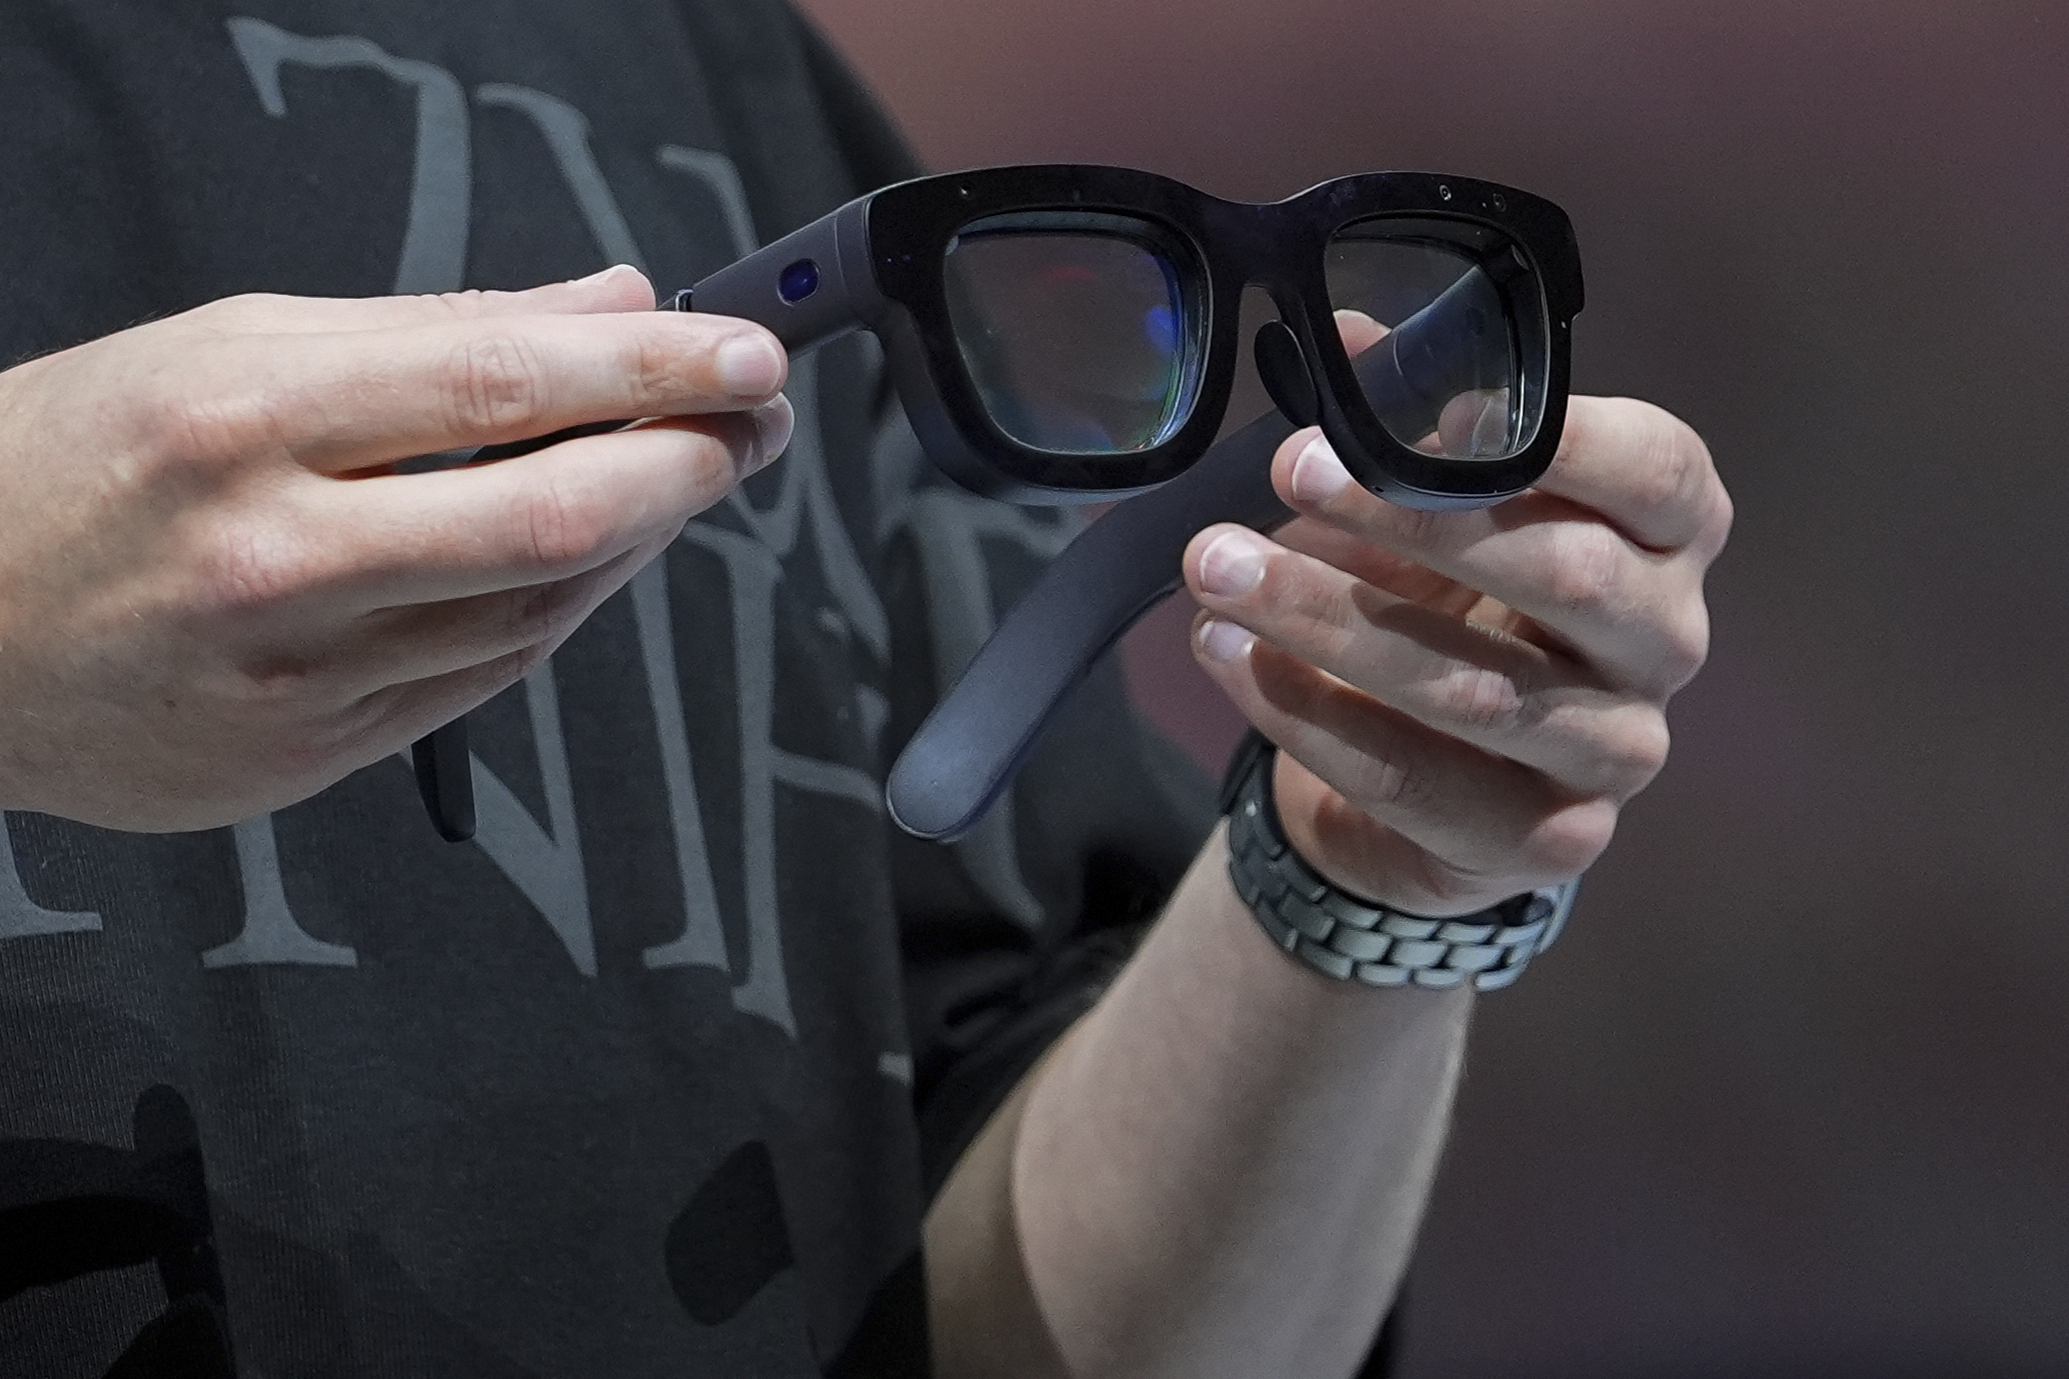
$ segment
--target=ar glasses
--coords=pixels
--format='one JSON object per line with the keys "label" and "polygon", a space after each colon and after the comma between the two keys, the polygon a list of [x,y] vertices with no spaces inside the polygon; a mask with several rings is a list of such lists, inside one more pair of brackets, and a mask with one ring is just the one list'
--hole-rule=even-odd
{"label": "ar glasses", "polygon": [[[1084,531],[1012,611],[902,752],[885,786],[892,818],[917,835],[951,839],[971,827],[1003,789],[1055,707],[1107,647],[1178,582],[1178,558],[1191,534],[1222,520],[1268,529],[1290,517],[1269,485],[1269,455],[1295,427],[1317,424],[1364,486],[1395,502],[1428,510],[1487,505],[1525,489],[1550,465],[1566,415],[1570,322],[1583,303],[1577,250],[1566,214],[1541,197],[1473,179],[1418,173],[1369,173],[1334,179],[1278,204],[1230,203],[1151,172],[1058,164],[984,169],[911,180],[864,196],[677,294],[673,307],[743,317],[768,327],[795,355],[860,327],[880,337],[901,403],[931,459],[969,489],[1011,501],[1050,504],[1135,497]],[[472,836],[474,811],[464,718],[431,733],[413,751],[420,791],[439,831],[450,840]],[[1255,363],[1277,410],[1216,444],[1235,371],[1240,297],[1255,282],[1279,311],[1252,339]],[[479,453],[481,459],[517,453],[573,433]],[[1341,340],[1345,327],[1372,344],[1352,355]]]}
{"label": "ar glasses", "polygon": [[[1032,504],[1115,499],[1165,483],[1200,459],[1220,427],[1235,371],[1239,304],[1246,285],[1261,284],[1280,314],[1254,337],[1255,360],[1275,404],[1293,425],[1320,424],[1354,476],[1391,500],[1428,509],[1486,504],[1526,488],[1548,465],[1564,417],[1570,321],[1582,303],[1572,226],[1558,207],[1527,193],[1475,180],[1418,173],[1369,173],[1332,180],[1278,204],[1231,203],[1156,174],[1118,168],[1062,165],[988,169],[917,179],[864,196],[679,294],[677,306],[755,319],[798,351],[860,326],[880,336],[901,401],[931,458],[958,481],[984,494]],[[1359,312],[1391,333],[1353,360],[1341,341],[1336,312]]]}

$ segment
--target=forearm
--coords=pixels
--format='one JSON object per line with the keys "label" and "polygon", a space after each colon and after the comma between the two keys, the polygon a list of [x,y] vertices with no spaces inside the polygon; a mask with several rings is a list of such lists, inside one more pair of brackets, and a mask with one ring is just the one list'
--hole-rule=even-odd
{"label": "forearm", "polygon": [[[1415,913],[1458,916],[1581,873],[1607,843],[1620,807],[1649,781],[1665,757],[1665,702],[1699,667],[1708,641],[1701,579],[1730,530],[1731,506],[1701,440],[1669,414],[1635,401],[1573,398],[1559,455],[1534,489],[1494,511],[1414,512],[1359,486],[1318,433],[1298,432],[1274,456],[1274,489],[1298,518],[1268,537],[1229,525],[1203,530],[1185,553],[1186,588],[1204,609],[1194,637],[1201,665],[1277,748],[1272,799],[1288,841],[1332,886]],[[1119,982],[996,1117],[950,1179],[928,1220],[929,1274],[944,1376],[1349,1375],[1397,1287],[1436,1161],[1462,1052],[1470,995],[1338,983],[1274,951],[1232,891],[1217,837]]]}
{"label": "forearm", "polygon": [[969,1375],[1348,1375],[1356,1368],[1398,1286],[1435,1167],[1461,1058],[1470,998],[1465,992],[1385,991],[1327,979],[1275,951],[1227,882],[1224,844],[1218,832],[1117,984],[1008,1101],[956,1169],[929,1218],[927,1238],[939,1368],[945,1379]]}

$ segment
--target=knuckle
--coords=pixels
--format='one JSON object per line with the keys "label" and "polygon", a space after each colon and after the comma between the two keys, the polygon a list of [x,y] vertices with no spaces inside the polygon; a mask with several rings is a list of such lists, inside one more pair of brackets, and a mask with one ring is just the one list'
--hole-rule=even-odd
{"label": "knuckle", "polygon": [[1703,512],[1695,545],[1707,559],[1713,558],[1725,545],[1735,521],[1735,505],[1721,479],[1713,469],[1709,473],[1705,492]]}
{"label": "knuckle", "polygon": [[492,300],[491,295],[480,289],[461,289],[426,295],[420,299],[441,308],[454,319],[471,319],[482,315]]}
{"label": "knuckle", "polygon": [[1732,508],[1708,446],[1694,429],[1675,415],[1651,403],[1634,401],[1637,452],[1640,461],[1633,501],[1640,511],[1663,526],[1689,533],[1692,544],[1719,547],[1731,524]]}
{"label": "knuckle", "polygon": [[185,313],[185,321],[220,334],[238,334],[272,328],[281,320],[284,314],[294,309],[294,299],[277,293],[252,292],[232,295],[201,304]]}
{"label": "knuckle", "polygon": [[334,775],[338,763],[364,759],[395,748],[395,708],[410,691],[407,685],[390,685],[383,689],[321,706],[321,711],[310,713],[299,734],[306,744],[308,769]]}
{"label": "knuckle", "polygon": [[530,342],[508,331],[471,334],[453,348],[447,364],[446,391],[454,429],[461,434],[504,434],[519,432],[538,421],[548,411],[549,393],[538,349]]}
{"label": "knuckle", "polygon": [[558,636],[581,603],[586,582],[578,577],[537,586],[521,591],[510,600],[506,610],[504,632],[509,643],[528,650],[550,643]]}
{"label": "knuckle", "polygon": [[1708,466],[1708,454],[1693,431],[1667,413],[1646,405],[1636,423],[1635,447],[1640,461],[1634,472],[1633,505],[1648,517],[1693,510],[1699,503]]}
{"label": "knuckle", "polygon": [[1451,515],[1440,511],[1411,508],[1396,504],[1388,504],[1378,510],[1387,525],[1391,541],[1410,551],[1426,552],[1438,549],[1443,545],[1443,537],[1451,524],[1447,519]]}
{"label": "knuckle", "polygon": [[1523,689],[1512,676],[1492,667],[1468,665],[1451,669],[1431,685],[1433,708],[1440,720],[1471,732],[1503,735],[1524,725],[1529,702]]}
{"label": "knuckle", "polygon": [[218,618],[242,621],[268,614],[310,591],[322,578],[315,550],[266,513],[242,513],[219,520],[205,539],[199,562],[203,608]]}
{"label": "knuckle", "polygon": [[635,388],[637,402],[661,405],[678,403],[692,391],[687,354],[679,342],[649,322],[641,321],[623,347],[622,369]]}
{"label": "knuckle", "polygon": [[1355,649],[1356,627],[1365,620],[1354,596],[1344,581],[1328,579],[1313,567],[1267,546],[1261,551],[1257,586],[1224,601],[1249,610],[1276,630],[1329,658]]}
{"label": "knuckle", "polygon": [[1664,767],[1669,755],[1671,736],[1664,715],[1649,709],[1620,726],[1613,740],[1603,745],[1601,752],[1611,793],[1621,798],[1629,798],[1650,783]]}
{"label": "knuckle", "polygon": [[150,457],[162,478],[191,483],[219,473],[224,466],[269,443],[277,434],[277,424],[262,392],[252,386],[198,393],[181,388],[168,377],[140,377],[131,405],[142,435],[144,453]]}
{"label": "knuckle", "polygon": [[738,413],[701,420],[698,426],[673,429],[682,449],[672,472],[675,476],[665,498],[666,504],[686,517],[719,501],[755,468],[756,442],[752,420]]}
{"label": "knuckle", "polygon": [[1625,557],[1621,539],[1607,527],[1594,522],[1574,521],[1559,524],[1551,533],[1551,557],[1545,594],[1554,607],[1564,613],[1586,616],[1608,611],[1615,603]]}
{"label": "knuckle", "polygon": [[117,477],[184,488],[205,486],[259,456],[287,451],[281,416],[284,395],[261,342],[232,339],[226,331],[221,337],[169,342],[161,335],[146,349],[109,349],[62,358],[67,367],[85,370],[85,380],[109,397],[103,412],[114,445],[102,454]]}
{"label": "knuckle", "polygon": [[1530,874],[1549,881],[1573,877],[1586,870],[1606,849],[1613,835],[1618,815],[1617,803],[1604,799],[1590,799],[1559,808],[1543,819],[1527,838],[1522,861]]}
{"label": "knuckle", "polygon": [[1365,756],[1355,770],[1345,795],[1368,815],[1413,813],[1424,803],[1429,792],[1419,775],[1405,762],[1390,754],[1385,756]]}
{"label": "knuckle", "polygon": [[524,538],[535,564],[548,572],[576,570],[588,566],[610,537],[610,526],[596,504],[560,483],[546,484],[523,504]]}
{"label": "knuckle", "polygon": [[1693,607],[1668,620],[1664,632],[1659,675],[1663,688],[1671,692],[1688,683],[1706,662],[1709,644],[1709,622],[1706,608],[1698,599]]}

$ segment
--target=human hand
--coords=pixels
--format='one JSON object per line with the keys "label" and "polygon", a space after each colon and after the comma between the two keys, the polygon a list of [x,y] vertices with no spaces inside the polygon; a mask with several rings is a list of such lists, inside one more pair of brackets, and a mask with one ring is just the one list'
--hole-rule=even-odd
{"label": "human hand", "polygon": [[1557,458],[1535,488],[1491,509],[1435,513],[1392,506],[1355,483],[1317,431],[1297,432],[1274,457],[1274,484],[1297,518],[1270,537],[1223,525],[1200,532],[1185,552],[1185,580],[1204,610],[1195,626],[1195,654],[1251,721],[1281,747],[1273,787],[1289,840],[1325,876],[1348,891],[1419,914],[1463,914],[1579,873],[1607,846],[1619,809],[1661,769],[1668,746],[1664,707],[1705,658],[1708,624],[1700,584],[1728,533],[1732,508],[1702,441],[1682,422],[1642,401],[1574,397]]}
{"label": "human hand", "polygon": [[[173,830],[218,826],[293,802],[394,751],[524,676],[699,513],[786,445],[791,427],[782,348],[761,328],[726,318],[654,311],[651,285],[627,268],[525,292],[342,300],[252,296],[227,299],[0,372],[0,804],[126,829]],[[396,461],[623,417],[658,419],[491,464],[421,473],[396,472]]]}

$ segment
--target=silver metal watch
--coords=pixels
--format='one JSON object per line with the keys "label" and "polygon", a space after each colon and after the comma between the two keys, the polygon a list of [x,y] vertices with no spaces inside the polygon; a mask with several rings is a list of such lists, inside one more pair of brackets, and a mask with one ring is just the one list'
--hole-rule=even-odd
{"label": "silver metal watch", "polygon": [[1452,988],[1468,983],[1480,991],[1511,985],[1531,959],[1550,946],[1568,920],[1579,879],[1522,893],[1486,910],[1453,919],[1425,918],[1352,896],[1318,875],[1287,842],[1273,802],[1270,783],[1275,751],[1260,736],[1240,749],[1224,788],[1232,883],[1270,937],[1286,952],[1329,976],[1384,987]]}

